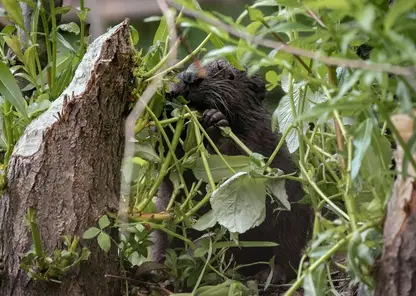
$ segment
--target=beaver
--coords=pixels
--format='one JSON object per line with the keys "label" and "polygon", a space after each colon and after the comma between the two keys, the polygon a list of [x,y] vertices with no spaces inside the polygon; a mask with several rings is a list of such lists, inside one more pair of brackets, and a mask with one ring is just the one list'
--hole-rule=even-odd
{"label": "beaver", "polygon": [[[266,157],[270,156],[280,140],[280,136],[272,132],[270,115],[263,104],[266,94],[265,81],[258,75],[248,76],[246,71],[239,70],[234,67],[224,60],[217,60],[207,64],[201,70],[193,64],[186,70],[178,74],[179,82],[172,85],[170,92],[171,97],[183,96],[188,102],[188,106],[202,113],[202,125],[223,155],[246,155],[229,137],[223,136],[219,127],[230,127],[234,133],[251,151],[259,153]],[[229,248],[237,264],[248,264],[260,261],[267,262],[275,255],[275,272],[273,276],[273,283],[288,282],[294,278],[304,249],[308,242],[312,224],[312,212],[309,205],[298,203],[304,194],[300,183],[290,180],[286,180],[285,186],[291,206],[291,211],[274,211],[270,199],[267,197],[266,218],[262,224],[238,236],[241,241],[269,241],[278,243],[278,247],[238,248]],[[170,246],[166,234],[160,231],[153,231],[152,261],[161,262],[166,249]],[[277,168],[288,174],[296,172],[296,168],[286,147],[282,147],[270,166]],[[169,178],[165,177],[159,189],[156,205],[158,211],[163,211],[166,207],[172,194],[173,187]],[[265,265],[258,264],[238,269],[243,276],[253,276],[266,273]],[[187,184],[196,180],[191,171],[185,171],[184,177]],[[208,151],[212,153],[212,146],[206,145]],[[178,157],[183,156],[183,151],[178,151]]]}

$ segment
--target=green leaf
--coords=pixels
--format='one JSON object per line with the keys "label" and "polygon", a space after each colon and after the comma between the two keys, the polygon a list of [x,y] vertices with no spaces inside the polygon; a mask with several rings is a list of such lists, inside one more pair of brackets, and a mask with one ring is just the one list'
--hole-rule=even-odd
{"label": "green leaf", "polygon": [[267,192],[268,193],[273,197],[275,201],[279,202],[280,205],[286,210],[290,210],[291,208],[288,198],[285,186],[285,180],[283,179],[269,179],[266,184]]}
{"label": "green leaf", "polygon": [[[210,155],[208,159],[208,164],[213,178],[215,182],[219,182],[221,180],[230,177],[234,174],[230,170],[218,155]],[[246,156],[232,156],[222,155],[227,162],[234,170],[236,172],[246,172],[250,171],[250,158]],[[208,182],[208,178],[202,161],[199,157],[196,164],[192,171],[197,179],[203,179],[204,182]]]}
{"label": "green leaf", "polygon": [[137,30],[132,26],[130,24],[130,31],[132,39],[132,42],[134,46],[138,44],[139,40],[139,34]]}
{"label": "green leaf", "polygon": [[76,23],[72,22],[67,24],[62,24],[58,26],[58,29],[68,32],[73,33],[76,35],[78,35],[80,33],[80,29],[78,25]]}
{"label": "green leaf", "polygon": [[16,109],[20,114],[26,118],[28,117],[27,112],[27,107],[26,102],[16,81],[9,69],[4,63],[0,61],[0,92],[6,100],[8,100]]}
{"label": "green leaf", "polygon": [[212,50],[205,55],[204,58],[204,59],[206,62],[211,61],[220,57],[225,57],[229,54],[236,52],[238,48],[235,46],[231,46],[225,46],[221,48]]}
{"label": "green leaf", "polygon": [[279,77],[275,71],[274,71],[271,70],[266,73],[265,77],[267,81],[268,82],[272,84],[277,84],[278,82]]}
{"label": "green leaf", "polygon": [[166,39],[168,35],[168,29],[166,21],[166,18],[163,16],[160,21],[159,27],[158,28],[154,36],[153,45],[156,45],[158,41],[161,42],[166,42]]}
{"label": "green leaf", "polygon": [[[48,99],[50,97],[46,94],[44,94],[38,97],[39,102],[35,102],[29,105],[27,110],[28,112],[29,117],[33,117],[36,114],[46,110],[50,107],[51,103]],[[42,99],[41,96],[44,96],[45,98],[46,99]]]}
{"label": "green leaf", "polygon": [[84,10],[78,12],[77,15],[80,20],[81,21],[85,22],[87,19],[88,11],[90,10],[89,8],[85,8]]}
{"label": "green leaf", "polygon": [[98,235],[97,240],[99,245],[102,250],[107,253],[110,250],[111,246],[111,240],[109,236],[109,235],[104,232],[102,232]]}
{"label": "green leaf", "polygon": [[63,6],[61,7],[55,7],[55,14],[63,14],[61,15],[68,13],[70,10],[71,12],[72,6]]}
{"label": "green leaf", "polygon": [[325,295],[327,286],[326,273],[325,265],[321,264],[313,273],[308,272],[305,278],[303,288],[304,286],[305,296],[318,296]]}
{"label": "green leaf", "polygon": [[252,22],[253,21],[261,21],[265,18],[264,17],[263,13],[259,9],[251,7],[249,7],[247,8],[249,16]]}
{"label": "green leaf", "polygon": [[156,152],[153,146],[148,143],[137,143],[136,146],[136,155],[145,160],[152,163],[161,161],[160,160],[159,156]]}
{"label": "green leaf", "polygon": [[315,0],[311,1],[304,1],[304,4],[312,8],[322,8],[338,10],[342,10],[349,11],[351,7],[352,4],[347,0],[335,0],[337,1],[329,0]]}
{"label": "green leaf", "polygon": [[21,28],[24,29],[24,20],[19,2],[20,1],[14,0],[3,0],[2,2],[4,7],[6,10],[9,17],[12,21],[13,22]]}
{"label": "green leaf", "polygon": [[358,21],[362,28],[367,32],[371,32],[375,17],[376,17],[376,14],[374,6],[370,5],[366,5],[364,9],[358,13],[357,18]]}
{"label": "green leaf", "polygon": [[99,226],[101,230],[102,230],[111,224],[111,223],[107,215],[103,215],[99,220]]}
{"label": "green leaf", "polygon": [[88,260],[91,253],[88,249],[84,247],[83,249],[82,247],[82,250],[80,258],[81,261],[85,261]]}
{"label": "green leaf", "polygon": [[[8,36],[12,35],[16,28],[12,25],[10,24],[6,26],[1,30],[1,32],[0,36],[4,36],[4,35]],[[0,44],[2,49],[4,49],[5,40],[4,38],[0,38]]]}
{"label": "green leaf", "polygon": [[208,251],[206,248],[197,248],[194,253],[193,256],[195,258],[200,258],[204,256]]}
{"label": "green leaf", "polygon": [[153,22],[160,21],[162,17],[160,16],[151,16],[149,17],[144,19],[143,22]]}
{"label": "green leaf", "polygon": [[73,76],[73,72],[71,62],[68,58],[67,62],[68,61],[67,63],[64,62],[63,64],[67,64],[67,68],[62,68],[58,65],[57,69],[61,69],[61,73],[56,81],[54,89],[52,89],[51,95],[53,98],[57,98],[64,90],[69,84],[70,83]]}
{"label": "green leaf", "polygon": [[22,48],[20,40],[18,37],[19,36],[15,36],[7,37],[9,36],[4,36],[4,39],[5,41],[12,51],[21,62],[23,63],[25,62],[24,59],[23,53],[21,49]]}
{"label": "green leaf", "polygon": [[371,144],[371,137],[373,129],[373,124],[370,118],[369,118],[362,122],[356,130],[353,137],[354,153],[354,157],[352,161],[351,168],[351,175],[352,179],[355,179],[361,167],[362,162],[365,154],[367,150]]}
{"label": "green leaf", "polygon": [[128,258],[128,259],[131,263],[134,267],[134,265],[139,266],[143,261],[142,256],[136,251],[134,251]]}
{"label": "green leaf", "polygon": [[31,76],[32,77],[36,77],[36,66],[35,62],[36,54],[36,47],[38,46],[37,44],[29,47],[25,50],[24,55],[25,66],[27,67],[29,71],[28,71]]}
{"label": "green leaf", "polygon": [[56,32],[58,42],[71,51],[72,53],[76,53],[76,51],[72,46],[61,34],[57,33]]}
{"label": "green leaf", "polygon": [[93,238],[98,235],[101,231],[101,230],[95,227],[92,227],[90,228],[84,232],[83,236],[81,236],[85,239],[89,239]]}
{"label": "green leaf", "polygon": [[[40,1],[39,0],[33,9],[33,12],[31,17],[30,28],[31,32],[37,32],[38,30],[38,26],[40,10],[41,10],[42,2]],[[37,44],[37,39],[38,35],[36,34],[34,34],[31,36],[32,44]]]}
{"label": "green leaf", "polygon": [[[280,101],[278,106],[272,115],[272,127],[274,131],[277,125],[278,125],[280,133],[285,133],[286,131],[294,122],[291,99],[289,94],[286,94]],[[299,107],[301,100],[304,100],[304,108],[303,113],[309,114],[310,102],[312,100],[319,95],[312,93],[309,88],[304,87],[300,84],[293,84],[293,101],[296,113],[299,114]],[[292,129],[286,138],[287,147],[290,153],[294,153],[298,149],[299,145],[299,141],[298,132],[296,129]],[[285,92],[288,92],[288,87],[285,83],[284,76],[282,79],[282,87]],[[302,130],[304,134],[308,128],[308,123],[304,121]],[[307,90],[306,98],[303,95],[303,91]]]}
{"label": "green leaf", "polygon": [[186,136],[185,140],[183,144],[183,148],[186,153],[197,146],[197,141],[195,132],[195,128],[194,124],[188,124],[187,127],[186,132]]}
{"label": "green leaf", "polygon": [[398,19],[402,16],[402,14],[410,12],[414,8],[416,4],[416,0],[398,0],[393,2],[393,4],[388,11],[388,12],[384,20],[384,24],[385,28],[386,31],[390,30]]}
{"label": "green leaf", "polygon": [[210,211],[199,218],[197,222],[193,225],[193,228],[199,231],[203,231],[214,226],[217,222],[217,220],[214,211],[210,210]]}
{"label": "green leaf", "polygon": [[263,222],[260,218],[265,212],[266,187],[264,178],[252,178],[245,171],[237,173],[222,184],[213,192],[210,200],[211,206],[218,221],[218,223],[227,228],[230,232],[239,233],[243,233]]}

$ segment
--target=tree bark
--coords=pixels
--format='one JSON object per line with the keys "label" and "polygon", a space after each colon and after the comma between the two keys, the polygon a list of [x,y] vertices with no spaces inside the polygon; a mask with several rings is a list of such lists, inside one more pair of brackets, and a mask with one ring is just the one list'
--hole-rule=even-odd
{"label": "tree bark", "polygon": [[[398,171],[397,178],[395,182],[392,196],[388,203],[386,218],[384,225],[384,245],[382,257],[379,263],[376,272],[376,285],[375,296],[411,296],[416,295],[416,189],[416,181],[414,177],[416,173],[410,162],[408,162],[406,178],[401,172],[404,156],[403,148],[398,144],[395,158]],[[405,114],[392,116],[392,121],[406,144],[413,135],[413,119]],[[415,155],[412,156],[416,159]]]}
{"label": "tree bark", "polygon": [[20,269],[21,256],[30,250],[32,243],[31,235],[24,218],[29,207],[36,209],[36,220],[39,226],[44,250],[52,255],[54,249],[62,249],[62,235],[76,235],[80,237],[89,228],[97,225],[98,219],[108,211],[117,211],[119,199],[121,166],[124,146],[124,121],[127,114],[127,102],[131,88],[133,61],[133,49],[130,40],[128,19],[93,42],[80,64],[70,85],[48,110],[27,127],[24,134],[16,145],[8,166],[8,186],[5,194],[0,200],[0,254],[4,262],[3,275],[0,279],[0,295],[28,296],[33,295],[120,295],[120,286],[115,282],[106,282],[104,274],[119,274],[119,262],[116,247],[113,243],[111,249],[107,254],[99,248],[96,240],[80,240],[80,244],[87,247],[91,252],[89,260],[81,262],[80,266],[65,275],[61,284],[30,279],[27,274]]}

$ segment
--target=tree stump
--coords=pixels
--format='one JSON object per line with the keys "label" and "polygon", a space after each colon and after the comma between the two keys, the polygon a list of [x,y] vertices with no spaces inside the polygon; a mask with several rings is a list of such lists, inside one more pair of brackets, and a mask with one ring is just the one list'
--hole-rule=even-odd
{"label": "tree stump", "polygon": [[[384,234],[384,244],[382,257],[376,271],[376,283],[375,296],[411,296],[416,295],[416,186],[416,172],[413,168],[412,164],[408,161],[407,172],[407,177],[401,173],[405,156],[403,148],[398,144],[395,154],[396,166],[398,171],[397,178],[395,182],[392,195],[388,203],[386,217],[383,230]],[[392,117],[392,121],[404,142],[408,143],[414,133],[413,129],[414,125],[413,119],[406,114],[399,114]],[[412,157],[416,159],[415,153]]]}
{"label": "tree stump", "polygon": [[61,284],[51,282],[31,280],[19,266],[22,256],[29,251],[33,243],[30,231],[24,219],[29,207],[36,209],[36,220],[39,226],[43,249],[51,255],[54,249],[62,249],[62,235],[76,235],[81,237],[85,230],[97,225],[98,219],[108,211],[117,212],[120,190],[121,163],[124,149],[124,124],[127,113],[127,102],[131,87],[134,51],[130,39],[129,21],[127,20],[92,42],[77,70],[73,80],[69,86],[47,111],[29,125],[16,145],[9,163],[7,176],[8,184],[5,195],[0,199],[0,255],[4,261],[3,276],[0,277],[0,295],[14,295],[18,296],[35,295],[101,295],[120,295],[120,285],[116,282],[106,282],[104,274],[119,274],[120,269],[116,246],[113,244],[110,251],[106,253],[99,248],[96,240],[80,240],[80,244],[87,247],[91,252],[89,260],[81,262],[79,266],[65,275]]}

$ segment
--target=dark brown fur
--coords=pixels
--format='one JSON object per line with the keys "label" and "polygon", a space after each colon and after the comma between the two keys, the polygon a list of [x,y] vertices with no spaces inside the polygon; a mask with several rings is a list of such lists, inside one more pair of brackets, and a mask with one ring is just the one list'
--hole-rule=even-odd
{"label": "dark brown fur", "polygon": [[[204,114],[203,122],[207,131],[221,152],[226,155],[244,155],[244,152],[239,149],[230,138],[223,137],[217,126],[230,126],[232,130],[251,150],[267,157],[271,155],[279,141],[279,136],[271,131],[271,123],[269,114],[263,105],[266,91],[263,79],[257,75],[248,77],[246,72],[238,70],[225,61],[214,61],[204,67],[205,73],[204,78],[198,78],[198,71],[193,65],[179,75],[180,82],[174,85],[172,92],[176,96],[181,95],[190,101],[189,105]],[[309,206],[296,203],[302,198],[304,194],[300,184],[294,181],[286,180],[286,187],[287,192],[291,205],[291,211],[282,211],[274,213],[268,197],[266,219],[260,226],[254,228],[239,236],[240,240],[249,241],[274,241],[280,245],[275,248],[236,248],[230,249],[238,264],[246,264],[258,261],[269,261],[274,255],[276,265],[275,282],[287,282],[295,277],[302,252],[307,243],[312,223],[312,213]],[[287,174],[295,172],[296,169],[286,148],[282,148],[272,163],[272,167],[279,168]],[[152,258],[156,261],[161,261],[165,250],[168,246],[166,235],[160,232],[155,232]],[[171,196],[172,186],[167,177],[160,188],[158,196],[158,210],[164,210]],[[251,276],[265,269],[265,265],[255,265],[239,270],[243,275]],[[191,183],[195,178],[191,172],[187,172],[186,179]]]}

